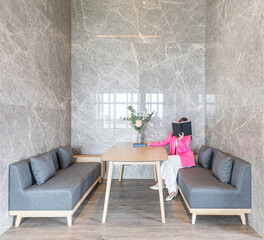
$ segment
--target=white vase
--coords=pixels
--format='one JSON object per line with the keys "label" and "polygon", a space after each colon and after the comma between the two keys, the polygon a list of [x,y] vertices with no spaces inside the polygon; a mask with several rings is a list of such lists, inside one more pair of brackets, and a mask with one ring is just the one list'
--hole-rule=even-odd
{"label": "white vase", "polygon": [[137,143],[141,143],[142,139],[140,138],[142,137],[141,133],[138,133],[137,138]]}

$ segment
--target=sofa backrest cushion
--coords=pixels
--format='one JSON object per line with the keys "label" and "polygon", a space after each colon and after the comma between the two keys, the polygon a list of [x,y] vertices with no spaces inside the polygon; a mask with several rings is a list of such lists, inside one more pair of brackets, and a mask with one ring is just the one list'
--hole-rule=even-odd
{"label": "sofa backrest cushion", "polygon": [[73,153],[70,145],[67,145],[67,146],[60,148],[58,148],[58,153],[60,168],[64,169],[65,168],[66,168],[72,164],[73,162]]}
{"label": "sofa backrest cushion", "polygon": [[55,152],[54,150],[50,152],[52,157],[52,158],[55,168],[56,171],[59,170],[59,164],[57,155],[56,150]]}
{"label": "sofa backrest cushion", "polygon": [[211,165],[212,156],[213,152],[213,149],[211,147],[207,147],[203,145],[202,145],[199,151],[198,158],[198,164],[204,168],[209,169]]}
{"label": "sofa backrest cushion", "polygon": [[34,184],[35,184],[35,179],[33,175],[30,163],[28,160],[24,160],[17,162],[10,165],[9,168],[9,180],[10,192],[15,192],[20,191],[20,192],[28,188]]}
{"label": "sofa backrest cushion", "polygon": [[216,153],[220,150],[213,149],[212,160],[211,159],[211,164],[210,168],[212,169],[213,167],[216,155]]}
{"label": "sofa backrest cushion", "polygon": [[239,189],[243,189],[243,191],[248,192],[252,191],[251,190],[251,164],[241,159],[234,157],[232,157],[233,163],[232,173],[231,180],[231,184],[237,188]]}
{"label": "sofa backrest cushion", "polygon": [[214,164],[212,170],[212,174],[216,177],[222,182],[228,184],[226,183],[230,183],[232,168],[232,157],[227,154],[221,152],[217,152],[214,160]]}
{"label": "sofa backrest cushion", "polygon": [[31,167],[37,184],[40,185],[44,183],[50,178],[54,176],[56,171],[52,157],[51,153],[49,152],[48,152],[38,156],[30,158]]}

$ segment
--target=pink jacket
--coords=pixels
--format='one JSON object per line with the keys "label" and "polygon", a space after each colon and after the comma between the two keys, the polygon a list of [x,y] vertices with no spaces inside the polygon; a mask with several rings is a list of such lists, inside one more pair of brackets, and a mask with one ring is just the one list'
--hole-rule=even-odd
{"label": "pink jacket", "polygon": [[166,140],[157,142],[151,142],[151,146],[165,146],[168,144],[170,144],[170,155],[175,155],[177,151],[177,153],[180,157],[182,164],[183,167],[186,167],[195,166],[194,156],[193,152],[190,148],[191,138],[191,136],[185,136],[182,140],[178,141],[177,149],[176,146],[176,136],[173,136],[173,132],[171,132]]}

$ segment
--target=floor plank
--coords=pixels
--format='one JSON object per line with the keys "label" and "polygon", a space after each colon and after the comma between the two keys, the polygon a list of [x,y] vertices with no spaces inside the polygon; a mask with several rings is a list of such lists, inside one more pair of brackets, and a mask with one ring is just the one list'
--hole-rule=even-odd
{"label": "floor plank", "polygon": [[[73,227],[67,227],[66,218],[34,218],[23,219],[20,228],[12,228],[0,237],[1,240],[14,239],[40,240],[45,239],[53,240],[62,239],[66,240],[71,239],[91,239],[98,240],[105,239],[109,240],[124,239],[131,240],[149,239],[153,240],[158,239],[175,239],[179,240],[183,239],[187,240],[192,239],[198,240],[203,239],[226,239],[239,240],[260,239],[257,233],[248,225],[242,225],[239,216],[197,216],[196,225],[191,225],[191,216],[188,212],[184,204],[183,199],[179,196],[171,202],[165,202],[166,223],[162,225],[161,221],[158,191],[149,190],[149,186],[153,184],[153,180],[123,180],[121,183],[117,180],[113,180],[111,190],[107,218],[105,224],[101,224],[103,209],[106,180],[101,185],[97,185],[73,216]],[[164,199],[168,193],[164,188]]]}

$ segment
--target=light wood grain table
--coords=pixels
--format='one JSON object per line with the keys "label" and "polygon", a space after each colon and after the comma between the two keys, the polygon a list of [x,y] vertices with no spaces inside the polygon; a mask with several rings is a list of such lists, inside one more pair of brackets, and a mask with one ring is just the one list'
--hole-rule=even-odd
{"label": "light wood grain table", "polygon": [[162,186],[161,172],[160,165],[160,161],[169,159],[166,150],[162,147],[133,147],[133,143],[119,143],[114,146],[105,152],[101,158],[101,161],[108,161],[109,165],[105,198],[103,214],[102,223],[105,223],[106,219],[110,193],[112,177],[113,169],[114,165],[121,165],[125,164],[134,165],[154,165],[156,166],[158,182],[159,191],[159,195],[161,214],[162,223],[165,223],[165,216],[163,195]]}

